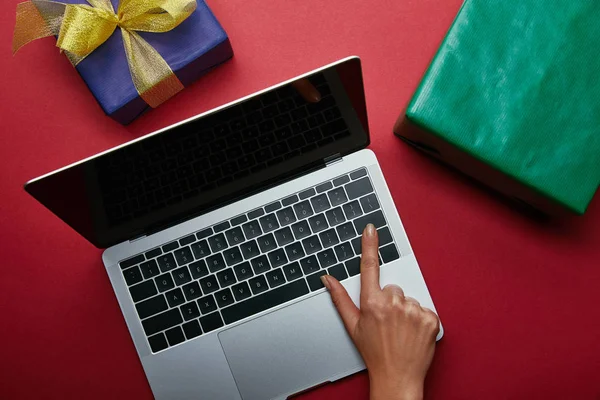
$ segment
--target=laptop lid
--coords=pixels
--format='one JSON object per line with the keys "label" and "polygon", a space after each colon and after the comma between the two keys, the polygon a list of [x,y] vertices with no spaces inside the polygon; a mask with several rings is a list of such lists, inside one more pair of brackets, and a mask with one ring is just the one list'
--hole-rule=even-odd
{"label": "laptop lid", "polygon": [[153,233],[323,166],[329,160],[365,148],[369,142],[368,126],[360,61],[358,57],[350,57],[140,138],[30,181],[25,186],[25,190],[94,245],[102,248]]}

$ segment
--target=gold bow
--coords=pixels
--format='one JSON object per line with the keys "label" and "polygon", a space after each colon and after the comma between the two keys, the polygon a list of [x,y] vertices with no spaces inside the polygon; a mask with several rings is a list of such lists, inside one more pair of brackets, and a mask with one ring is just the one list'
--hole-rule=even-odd
{"label": "gold bow", "polygon": [[56,45],[65,53],[74,66],[78,64],[111,36],[117,27],[121,28],[125,51],[134,86],[144,101],[152,107],[156,107],[183,89],[183,85],[160,54],[145,40],[136,31],[161,33],[170,31],[190,16],[197,6],[196,0],[121,0],[116,14],[110,0],[86,0],[91,6],[84,4],[68,4],[45,0],[31,0],[17,5],[17,15],[13,41],[13,54],[26,44],[37,39],[50,36],[58,36]]}

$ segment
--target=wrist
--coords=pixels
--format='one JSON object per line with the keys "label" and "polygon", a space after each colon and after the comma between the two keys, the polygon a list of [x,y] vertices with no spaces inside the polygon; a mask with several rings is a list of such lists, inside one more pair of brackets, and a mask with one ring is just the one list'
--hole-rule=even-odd
{"label": "wrist", "polygon": [[370,400],[423,400],[423,381],[416,379],[403,379],[397,376],[393,376],[377,375],[376,377],[369,374],[370,380]]}

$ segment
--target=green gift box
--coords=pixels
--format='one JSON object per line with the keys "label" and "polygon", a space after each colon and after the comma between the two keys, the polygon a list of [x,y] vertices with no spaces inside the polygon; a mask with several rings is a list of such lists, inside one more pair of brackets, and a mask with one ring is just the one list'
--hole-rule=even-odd
{"label": "green gift box", "polygon": [[409,143],[497,189],[546,212],[555,213],[567,210],[580,214],[584,213],[600,183],[600,0],[554,0],[549,2],[537,0],[466,0],[412,99],[404,115],[398,121],[393,131]]}

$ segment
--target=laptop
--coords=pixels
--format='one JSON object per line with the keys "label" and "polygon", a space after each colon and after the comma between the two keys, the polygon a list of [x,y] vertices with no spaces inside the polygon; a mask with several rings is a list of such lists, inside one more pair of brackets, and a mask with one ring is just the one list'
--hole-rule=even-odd
{"label": "laptop", "polygon": [[378,228],[380,241],[381,285],[396,284],[426,307],[435,308],[374,153],[367,149],[369,133],[359,57],[349,57],[29,181],[24,189],[94,245],[105,249],[102,259],[154,396],[159,399],[263,400],[283,398],[364,369],[365,365],[350,339],[319,277],[327,272],[341,281],[354,301],[359,304],[361,233],[368,222]]}

